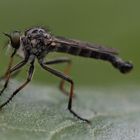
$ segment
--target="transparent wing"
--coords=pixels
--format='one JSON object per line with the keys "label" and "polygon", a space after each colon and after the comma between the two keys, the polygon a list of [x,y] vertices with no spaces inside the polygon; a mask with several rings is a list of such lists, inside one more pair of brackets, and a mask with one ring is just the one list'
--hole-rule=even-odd
{"label": "transparent wing", "polygon": [[63,37],[56,36],[58,37],[55,37],[53,41],[57,44],[58,42],[58,45],[66,46],[68,49],[68,46],[72,46],[76,47],[80,49],[88,49],[92,51],[102,52],[105,53],[109,53],[117,55],[118,53],[118,51],[116,49],[112,48],[106,47],[102,45],[89,43],[82,41],[72,39],[68,39]]}

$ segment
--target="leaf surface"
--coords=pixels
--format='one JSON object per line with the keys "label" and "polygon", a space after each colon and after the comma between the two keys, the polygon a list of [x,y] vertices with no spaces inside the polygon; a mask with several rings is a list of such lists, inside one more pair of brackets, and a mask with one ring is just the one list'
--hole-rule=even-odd
{"label": "leaf surface", "polygon": [[[84,122],[80,121],[68,112],[67,107],[68,97],[64,96],[57,88],[53,87],[47,87],[34,85],[30,85],[20,92],[12,101],[12,102],[5,107],[0,111],[0,140],[30,140],[82,140],[140,140],[140,96],[139,92],[138,87],[134,86],[114,87],[107,89],[104,88],[100,89],[96,89],[92,87],[80,87],[76,89],[77,96],[73,101],[73,108],[77,113],[91,121],[91,125]],[[15,81],[11,81],[9,86],[0,100],[0,104],[9,97],[13,90],[22,83]]]}

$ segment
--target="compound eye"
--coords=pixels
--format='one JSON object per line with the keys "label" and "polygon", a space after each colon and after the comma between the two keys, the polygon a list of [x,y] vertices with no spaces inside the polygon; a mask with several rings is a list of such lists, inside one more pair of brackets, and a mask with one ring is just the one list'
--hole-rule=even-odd
{"label": "compound eye", "polygon": [[4,34],[8,37],[9,37],[11,42],[11,46],[16,49],[18,49],[20,46],[20,36],[21,38],[20,32],[16,31],[13,32],[9,34],[5,33]]}

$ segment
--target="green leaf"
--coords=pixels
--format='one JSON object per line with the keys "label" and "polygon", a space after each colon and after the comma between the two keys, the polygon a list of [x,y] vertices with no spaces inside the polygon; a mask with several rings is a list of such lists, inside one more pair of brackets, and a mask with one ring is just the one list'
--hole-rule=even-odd
{"label": "green leaf", "polygon": [[[5,107],[0,111],[0,140],[65,140],[128,140],[140,140],[140,96],[139,92],[138,87],[134,86],[130,86],[112,87],[109,89],[101,88],[103,89],[97,89],[93,87],[82,87],[76,88],[77,97],[73,100],[73,109],[79,114],[84,117],[89,119],[91,121],[91,125],[81,121],[74,117],[68,112],[67,107],[68,97],[64,96],[57,88],[53,87],[47,87],[34,85],[30,85],[20,92],[12,101],[12,102]],[[13,90],[22,83],[15,81],[11,81],[9,86],[0,100],[0,104],[9,97]]]}

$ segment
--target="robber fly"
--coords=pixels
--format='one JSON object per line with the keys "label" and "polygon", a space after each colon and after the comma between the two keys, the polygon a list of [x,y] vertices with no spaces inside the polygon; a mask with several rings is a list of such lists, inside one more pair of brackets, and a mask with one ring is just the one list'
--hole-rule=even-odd
{"label": "robber fly", "polygon": [[[10,102],[15,95],[21,90],[31,81],[34,71],[34,66],[35,60],[37,60],[41,67],[45,70],[62,79],[61,83],[60,84],[60,88],[65,94],[66,92],[64,89],[64,82],[66,81],[70,83],[69,99],[68,104],[68,110],[75,116],[79,119],[84,121],[89,122],[89,120],[83,118],[76,113],[72,108],[72,99],[74,92],[73,93],[74,87],[74,83],[72,79],[68,76],[68,73],[71,62],[71,60],[67,58],[59,58],[54,60],[48,61],[45,60],[46,57],[48,53],[53,52],[59,52],[68,53],[74,55],[91,58],[102,60],[110,62],[113,66],[113,67],[117,69],[122,73],[126,73],[130,71],[133,67],[133,66],[130,62],[124,61],[116,55],[118,55],[118,54],[116,50],[112,48],[108,48],[101,45],[93,44],[76,40],[64,38],[65,37],[60,37],[52,35],[47,29],[40,27],[35,27],[27,30],[23,33],[19,32],[20,31],[15,31],[9,34],[5,33],[4,33],[10,40],[10,44],[13,49],[13,51],[11,54],[10,61],[6,72],[4,76],[5,78],[5,83],[2,90],[1,89],[0,95],[3,95],[2,94],[7,87],[10,77],[14,72],[19,70],[20,69],[29,62],[30,66],[28,70],[28,74],[27,79],[20,87],[16,89],[7,101],[0,105],[0,109],[1,109]],[[68,66],[63,73],[57,70],[50,67],[49,65],[55,64],[59,64],[57,63],[66,63],[70,64]],[[23,60],[14,66],[12,66],[14,57],[18,52],[20,49],[22,53]]]}

